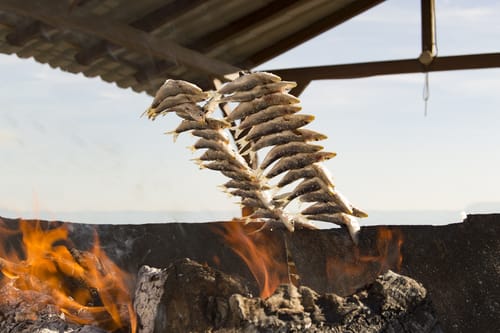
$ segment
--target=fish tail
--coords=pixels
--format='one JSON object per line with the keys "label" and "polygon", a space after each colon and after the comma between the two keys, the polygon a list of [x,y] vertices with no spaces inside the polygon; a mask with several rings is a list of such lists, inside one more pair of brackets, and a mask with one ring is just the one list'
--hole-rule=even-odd
{"label": "fish tail", "polygon": [[358,222],[356,218],[346,215],[348,216],[346,216],[349,221],[345,224],[349,232],[351,238],[356,245],[358,244],[359,240],[359,235],[360,227]]}

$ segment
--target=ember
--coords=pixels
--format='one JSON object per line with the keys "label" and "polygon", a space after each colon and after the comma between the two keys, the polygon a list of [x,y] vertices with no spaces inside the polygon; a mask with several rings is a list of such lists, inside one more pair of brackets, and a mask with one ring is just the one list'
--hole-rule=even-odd
{"label": "ember", "polygon": [[[129,326],[135,331],[135,315],[133,311],[128,285],[132,282],[131,277],[114,264],[100,248],[98,238],[95,233],[93,248],[88,252],[79,251],[72,248],[68,238],[68,231],[64,224],[43,228],[39,222],[20,221],[18,229],[12,229],[0,220],[0,240],[2,244],[15,244],[15,242],[6,242],[7,238],[20,236],[23,241],[11,247],[0,248],[0,291],[2,295],[0,306],[15,301],[21,293],[25,298],[36,294],[38,299],[44,299],[43,304],[52,304],[68,321],[80,324],[95,325],[110,331]],[[23,306],[29,307],[41,305],[24,302]]]}

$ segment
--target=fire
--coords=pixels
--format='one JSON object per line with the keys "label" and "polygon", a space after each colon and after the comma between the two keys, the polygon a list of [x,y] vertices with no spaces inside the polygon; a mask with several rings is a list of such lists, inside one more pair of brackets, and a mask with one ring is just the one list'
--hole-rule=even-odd
{"label": "fire", "polygon": [[[217,233],[221,235],[226,244],[244,261],[256,280],[260,288],[260,297],[265,298],[270,296],[281,283],[292,283],[293,267],[287,263],[288,254],[284,241],[277,241],[278,237],[266,231],[259,231],[263,224],[257,223],[245,224],[237,220],[221,224],[221,227],[216,229]],[[365,254],[358,246],[353,246],[353,251],[344,257],[327,256],[326,265],[327,289],[333,289],[338,293],[347,295],[370,282],[389,269],[399,271],[402,263],[401,247],[403,243],[402,234],[398,229],[381,228],[377,229],[376,245]]]}
{"label": "fire", "polygon": [[[0,289],[8,285],[11,289],[16,291],[12,297],[19,291],[33,292],[44,295],[48,304],[53,304],[64,315],[67,320],[77,323],[95,325],[107,330],[112,331],[129,325],[135,333],[136,321],[128,287],[131,277],[120,269],[104,252],[100,247],[99,240],[96,233],[92,249],[86,252],[73,249],[68,239],[68,230],[65,225],[61,225],[45,228],[38,222],[20,221],[18,230],[10,228],[0,219],[0,252]],[[22,242],[18,244],[6,241],[18,236],[22,237]],[[12,302],[13,300],[3,298],[0,302]]]}
{"label": "fire", "polygon": [[359,247],[355,247],[354,252],[349,258],[327,257],[326,262],[326,271],[329,284],[341,292],[350,293],[359,286],[364,284],[390,269],[399,271],[401,267],[402,261],[401,247],[403,243],[402,233],[398,230],[381,227],[377,229],[376,248],[371,254],[362,254]]}
{"label": "fire", "polygon": [[237,255],[243,259],[260,287],[260,298],[268,298],[276,289],[281,283],[290,283],[287,264],[285,259],[279,260],[285,257],[283,243],[278,243],[266,232],[257,232],[263,225],[260,223],[245,224],[234,219],[233,221],[222,224],[221,229],[216,230],[222,236],[224,240]]}

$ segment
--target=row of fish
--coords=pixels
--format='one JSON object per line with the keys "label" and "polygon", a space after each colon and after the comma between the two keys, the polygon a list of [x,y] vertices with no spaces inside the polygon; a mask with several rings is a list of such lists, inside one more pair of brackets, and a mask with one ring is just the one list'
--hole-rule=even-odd
{"label": "row of fish", "polygon": [[[236,131],[236,139],[245,150],[258,151],[266,147],[272,147],[258,165],[257,174],[263,174],[267,181],[283,174],[276,186],[282,188],[294,182],[299,181],[292,191],[273,196],[271,204],[272,209],[266,211],[259,203],[247,200],[247,204],[255,204],[257,209],[253,216],[261,218],[278,219],[276,211],[283,211],[293,199],[313,204],[294,217],[301,222],[305,219],[330,222],[347,226],[353,238],[359,228],[355,217],[367,217],[366,213],[352,206],[335,188],[329,172],[319,163],[334,157],[335,153],[323,151],[323,147],[310,142],[326,139],[325,135],[302,128],[313,120],[314,116],[297,114],[301,109],[297,98],[286,92],[296,85],[292,82],[283,81],[276,75],[261,72],[242,76],[234,81],[226,84],[219,92],[224,94],[223,101],[240,102],[226,118],[227,122],[239,121]],[[238,133],[245,133],[241,137]]]}
{"label": "row of fish", "polygon": [[[207,149],[196,161],[201,167],[219,171],[231,179],[222,186],[224,190],[232,195],[241,197],[241,205],[253,209],[253,214],[246,218],[270,221],[280,221],[290,230],[294,229],[295,224],[308,224],[310,220],[326,221],[346,226],[354,240],[359,227],[355,217],[365,217],[366,213],[354,207],[335,189],[331,176],[320,162],[333,158],[336,153],[324,152],[322,146],[312,143],[326,138],[325,135],[303,128],[313,120],[315,116],[298,114],[301,109],[298,99],[287,92],[297,85],[293,82],[283,81],[277,76],[270,73],[259,72],[242,75],[237,79],[224,85],[215,93],[204,92],[196,86],[187,82],[175,80],[167,80],[157,93],[151,106],[146,112],[148,117],[154,120],[158,115],[173,112],[183,119],[179,126],[172,132],[175,136],[188,131],[198,138],[192,149]],[[214,105],[220,103],[238,103],[231,112],[222,119],[210,117]],[[295,199],[312,204],[297,214],[287,213],[287,206]],[[290,192],[280,193],[281,189],[297,181],[299,183]],[[269,146],[261,162],[257,163],[258,152]],[[270,181],[281,175],[275,185],[270,185]],[[234,141],[227,135],[228,131],[232,134]],[[207,102],[201,107],[200,102]]]}

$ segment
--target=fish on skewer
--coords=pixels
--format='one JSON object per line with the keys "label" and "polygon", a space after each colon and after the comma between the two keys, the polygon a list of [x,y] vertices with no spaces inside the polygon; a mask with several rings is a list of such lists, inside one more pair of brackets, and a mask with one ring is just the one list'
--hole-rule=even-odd
{"label": "fish on skewer", "polygon": [[299,112],[301,109],[301,107],[296,105],[275,105],[264,109],[257,113],[251,115],[245,118],[238,126],[238,130],[244,130],[252,127],[266,122],[274,119],[278,117],[289,115]]}
{"label": "fish on skewer", "polygon": [[221,103],[234,102],[246,102],[263,96],[269,94],[279,92],[283,93],[288,91],[296,87],[298,85],[294,82],[288,81],[281,81],[277,82],[274,82],[259,86],[257,86],[250,90],[246,91],[238,91],[231,95],[222,97],[220,100]]}
{"label": "fish on skewer", "polygon": [[257,98],[247,102],[243,102],[239,103],[236,107],[225,119],[230,122],[247,117],[269,107],[274,106],[281,106],[297,104],[301,101],[294,96],[286,93],[278,92],[277,93],[267,94],[259,98]]}
{"label": "fish on skewer", "polygon": [[266,168],[271,164],[282,157],[291,156],[301,153],[314,153],[319,151],[323,149],[323,147],[318,145],[313,145],[303,142],[291,142],[281,145],[274,146],[267,154],[261,163],[259,167],[262,170]]}
{"label": "fish on skewer", "polygon": [[285,115],[260,124],[255,125],[244,138],[242,142],[255,141],[262,137],[276,133],[278,133],[289,130],[294,130],[308,124],[314,120],[314,116],[310,115]]}
{"label": "fish on skewer", "polygon": [[300,129],[285,131],[264,136],[258,139],[251,147],[252,151],[257,151],[263,148],[271,146],[280,145],[295,141],[304,142],[318,141],[326,139],[328,137],[325,135],[308,129],[304,129],[298,128]]}
{"label": "fish on skewer", "polygon": [[246,75],[242,75],[236,79],[231,82],[227,83],[219,89],[219,94],[230,94],[239,91],[246,91],[251,90],[257,86],[259,86],[270,83],[280,82],[281,78],[274,74],[266,72],[258,72],[252,73]]}
{"label": "fish on skewer", "polygon": [[[173,111],[183,120],[172,133],[176,136],[184,132],[190,132],[198,139],[191,148],[195,150],[206,149],[195,161],[202,168],[217,170],[230,179],[221,186],[224,192],[241,198],[241,204],[254,212],[245,217],[245,221],[260,220],[266,223],[280,223],[292,232],[298,226],[310,226],[310,221],[325,221],[346,226],[355,241],[359,226],[355,217],[367,217],[366,213],[352,205],[335,187],[331,175],[321,162],[332,158],[337,154],[323,151],[323,147],[312,142],[327,139],[324,134],[303,128],[315,118],[311,115],[300,114],[299,99],[287,93],[297,83],[284,81],[273,73],[258,73],[243,74],[234,81],[225,84],[216,91],[205,92],[190,83],[167,80],[157,93],[146,115],[152,119]],[[290,213],[292,205],[288,204],[294,200],[310,203],[300,213]],[[214,118],[212,113],[220,103],[228,103],[221,119]],[[291,188],[288,192],[282,194],[284,187]],[[258,164],[257,157],[264,157]]]}
{"label": "fish on skewer", "polygon": [[203,92],[202,89],[195,85],[186,81],[181,80],[177,80],[167,79],[163,85],[158,90],[151,105],[151,108],[155,108],[166,98],[174,96],[181,94],[192,95],[203,95],[207,94]]}
{"label": "fish on skewer", "polygon": [[331,152],[323,152],[319,151],[321,152],[296,154],[297,155],[281,158],[274,166],[266,175],[267,178],[273,178],[278,175],[286,171],[296,169],[300,169],[308,165],[330,159],[336,156],[336,154]]}
{"label": "fish on skewer", "polygon": [[251,181],[238,181],[232,179],[222,185],[223,188],[228,189],[232,188],[232,189],[253,190],[268,190],[272,187],[266,184],[263,185],[257,182]]}

